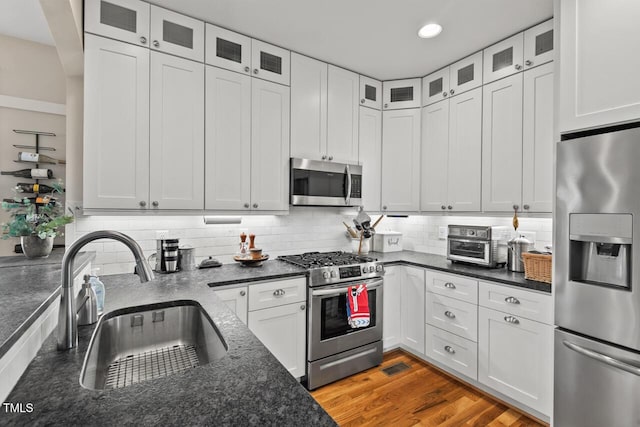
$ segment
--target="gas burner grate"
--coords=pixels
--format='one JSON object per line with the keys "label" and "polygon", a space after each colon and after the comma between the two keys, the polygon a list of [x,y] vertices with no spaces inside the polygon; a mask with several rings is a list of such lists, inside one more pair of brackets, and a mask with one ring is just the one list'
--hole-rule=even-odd
{"label": "gas burner grate", "polygon": [[336,252],[312,252],[296,255],[289,255],[279,256],[278,259],[307,269],[311,269],[332,266],[338,266],[358,264],[376,261],[376,259],[370,257],[362,256],[346,252],[334,251]]}

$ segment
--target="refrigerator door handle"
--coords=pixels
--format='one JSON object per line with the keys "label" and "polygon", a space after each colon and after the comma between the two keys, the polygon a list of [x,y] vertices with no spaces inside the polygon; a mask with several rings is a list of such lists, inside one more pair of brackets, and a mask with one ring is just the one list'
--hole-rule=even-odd
{"label": "refrigerator door handle", "polygon": [[585,348],[573,343],[566,340],[562,340],[563,344],[570,349],[575,351],[585,356],[601,362],[613,367],[620,369],[640,377],[640,368],[630,364],[611,357]]}

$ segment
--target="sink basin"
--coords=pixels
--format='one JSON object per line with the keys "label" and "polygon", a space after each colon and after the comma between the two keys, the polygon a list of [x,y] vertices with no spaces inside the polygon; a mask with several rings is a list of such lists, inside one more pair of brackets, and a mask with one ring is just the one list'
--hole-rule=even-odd
{"label": "sink basin", "polygon": [[229,348],[214,323],[200,305],[194,301],[173,301],[167,303],[125,308],[105,314],[100,320],[94,332],[86,354],[80,378],[80,382],[83,387],[96,390],[119,388],[148,380],[182,372],[224,357]]}

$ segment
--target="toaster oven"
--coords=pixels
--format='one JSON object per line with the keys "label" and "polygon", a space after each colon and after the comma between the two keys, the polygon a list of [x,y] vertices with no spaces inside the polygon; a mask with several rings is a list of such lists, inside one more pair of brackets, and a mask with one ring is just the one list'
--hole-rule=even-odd
{"label": "toaster oven", "polygon": [[491,268],[499,267],[505,265],[507,261],[508,250],[507,243],[511,235],[509,227],[505,226],[478,226],[456,225],[448,225],[447,253],[447,259],[456,262],[461,262],[473,264]]}

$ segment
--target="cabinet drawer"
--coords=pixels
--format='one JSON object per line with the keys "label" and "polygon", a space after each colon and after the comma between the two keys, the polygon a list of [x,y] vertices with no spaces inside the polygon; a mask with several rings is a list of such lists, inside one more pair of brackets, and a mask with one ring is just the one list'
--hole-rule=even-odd
{"label": "cabinet drawer", "polygon": [[553,324],[553,301],[551,295],[546,295],[519,289],[507,286],[484,282],[479,282],[479,305],[506,313],[521,316],[529,319],[547,324]]}
{"label": "cabinet drawer", "polygon": [[265,282],[249,286],[249,311],[251,311],[278,306],[293,303],[306,301],[306,278],[296,278],[292,279]]}
{"label": "cabinet drawer", "polygon": [[426,355],[431,358],[457,371],[466,376],[475,380],[477,379],[477,343],[457,336],[427,324],[425,333],[426,347]]}
{"label": "cabinet drawer", "polygon": [[477,305],[461,301],[455,299],[430,292],[427,292],[426,305],[426,323],[457,335],[463,338],[473,341],[477,341]]}
{"label": "cabinet drawer", "polygon": [[437,294],[447,296],[477,305],[478,297],[478,281],[460,276],[436,272],[427,270],[426,273],[427,290]]}

